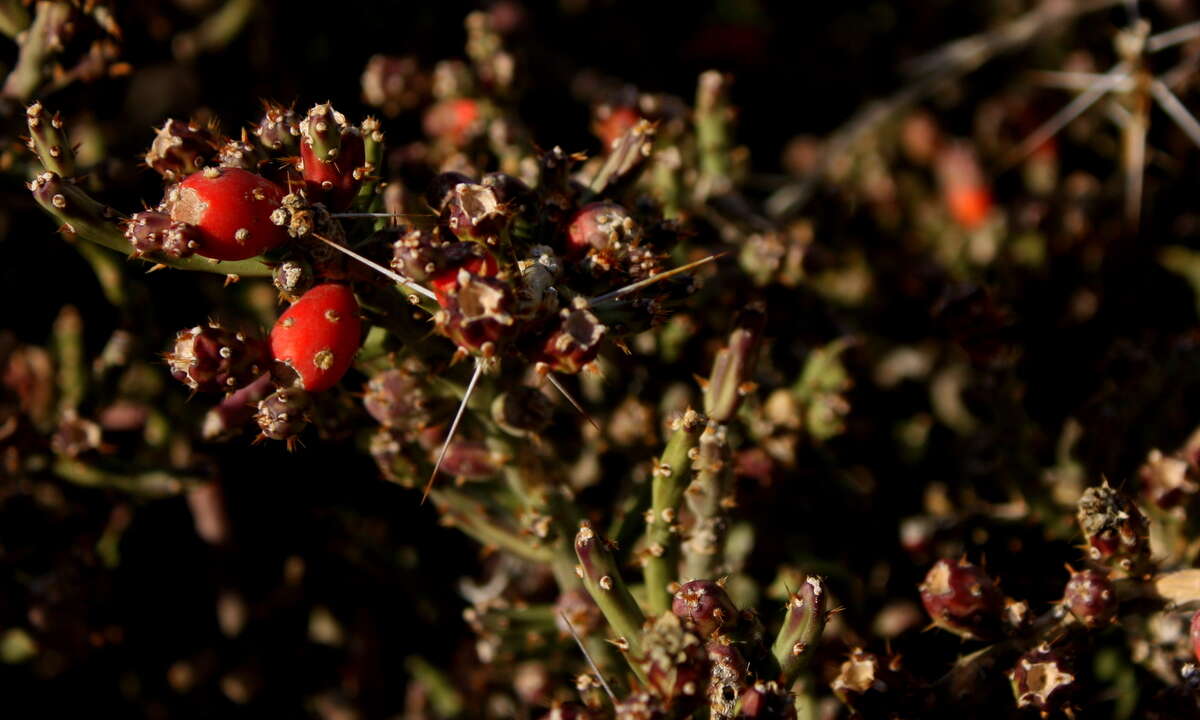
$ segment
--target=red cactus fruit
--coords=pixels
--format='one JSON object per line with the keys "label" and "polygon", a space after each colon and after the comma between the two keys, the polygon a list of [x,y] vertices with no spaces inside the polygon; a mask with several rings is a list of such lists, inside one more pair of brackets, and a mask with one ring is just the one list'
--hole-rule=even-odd
{"label": "red cactus fruit", "polygon": [[1073,572],[1064,592],[1063,603],[1080,622],[1090,629],[1104,627],[1112,623],[1116,617],[1118,601],[1113,584],[1107,573],[1094,570],[1084,570],[1079,572]]}
{"label": "red cactus fruit", "polygon": [[358,129],[350,127],[342,132],[335,157],[321,158],[311,142],[305,136],[301,143],[302,172],[308,198],[314,202],[322,202],[335,212],[347,209],[354,199],[366,175],[364,141]]}
{"label": "red cactus fruit", "polygon": [[337,383],[349,368],[360,343],[362,323],[358,315],[359,307],[350,288],[341,285],[323,284],[310,289],[279,318],[270,334],[271,349],[275,359],[286,364],[298,375],[301,386],[310,393],[324,390]]}
{"label": "red cactus fruit", "polygon": [[271,215],[278,208],[285,193],[281,188],[265,178],[238,168],[209,168],[189,176],[181,183],[171,189],[165,201],[165,206],[172,219],[196,226],[202,238],[202,255],[219,260],[241,260],[255,256],[282,244],[289,239],[286,230],[272,222]]}
{"label": "red cactus fruit", "polygon": [[722,586],[717,582],[709,580],[693,580],[683,584],[673,597],[672,612],[681,618],[691,620],[700,634],[706,637],[719,630],[725,625],[733,622],[737,616],[737,609]]}
{"label": "red cactus fruit", "polygon": [[986,222],[992,211],[993,203],[991,190],[975,153],[969,144],[961,143],[950,143],[944,147],[936,161],[936,170],[944,201],[951,216],[959,225],[968,230],[978,229]]}
{"label": "red cactus fruit", "polygon": [[996,634],[1004,604],[1003,596],[993,581],[981,568],[962,559],[956,562],[942,558],[931,568],[920,588],[922,603],[936,625],[967,638],[987,638]]}

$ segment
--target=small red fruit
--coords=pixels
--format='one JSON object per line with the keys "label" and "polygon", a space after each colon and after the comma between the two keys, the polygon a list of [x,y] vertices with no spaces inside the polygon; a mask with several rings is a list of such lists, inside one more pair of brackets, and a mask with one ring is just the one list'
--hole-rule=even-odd
{"label": "small red fruit", "polygon": [[323,284],[310,289],[279,318],[270,334],[271,348],[275,360],[286,364],[296,372],[304,390],[315,392],[327,389],[337,383],[349,368],[360,343],[362,323],[358,315],[359,307],[350,288],[335,284]]}
{"label": "small red fruit", "polygon": [[165,202],[166,209],[173,220],[196,226],[202,237],[201,254],[212,259],[232,261],[253,257],[282,244],[288,240],[286,229],[273,223],[270,216],[278,208],[285,193],[280,187],[263,177],[239,168],[220,168],[210,167],[189,176],[181,183],[170,190]]}

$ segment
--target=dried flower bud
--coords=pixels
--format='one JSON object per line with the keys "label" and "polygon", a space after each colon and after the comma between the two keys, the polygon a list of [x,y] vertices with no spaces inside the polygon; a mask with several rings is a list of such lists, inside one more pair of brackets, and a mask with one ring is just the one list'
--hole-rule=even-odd
{"label": "dried flower bud", "polygon": [[1118,602],[1117,595],[1112,581],[1106,572],[1091,570],[1085,570],[1072,573],[1064,592],[1063,603],[1084,626],[1090,629],[1106,627],[1116,620]]}
{"label": "dried flower bud", "polygon": [[1114,563],[1128,572],[1140,571],[1149,560],[1150,553],[1148,520],[1142,512],[1128,497],[1105,483],[1100,486],[1088,488],[1079,500],[1077,518],[1089,546],[1089,557],[1094,561],[1109,564]]}
{"label": "dried flower bud", "polygon": [[505,229],[511,216],[510,211],[501,203],[492,189],[486,186],[469,183],[459,183],[450,191],[441,211],[443,219],[451,231],[461,240],[472,240],[492,244],[495,238]]}
{"label": "dried flower bud", "polygon": [[644,668],[648,686],[669,705],[674,713],[686,714],[689,708],[697,706],[706,695],[709,673],[709,661],[704,642],[694,630],[686,625],[675,614],[663,613],[643,634],[642,651],[636,661]]}
{"label": "dried flower bud", "polygon": [[144,158],[146,164],[168,180],[176,180],[192,174],[204,167],[215,162],[222,140],[212,128],[194,123],[187,123],[169,118],[164,125],[156,131],[156,136]]}
{"label": "dried flower bud", "polygon": [[179,331],[172,351],[165,356],[173,376],[194,390],[201,392],[233,391],[254,380],[269,367],[269,357],[266,343],[245,333],[228,330],[215,323]]}
{"label": "dried flower bud", "polygon": [[596,358],[607,329],[588,308],[586,301],[577,297],[573,308],[560,310],[558,323],[537,349],[530,354],[531,359],[536,363],[539,371],[575,374]]}
{"label": "dried flower bud", "polygon": [[426,188],[425,199],[430,208],[436,212],[441,213],[452,196],[456,187],[463,184],[470,185],[475,183],[474,179],[462,173],[456,172],[444,172],[434,177]]}
{"label": "dried flower bud", "polygon": [[985,639],[996,635],[1004,606],[1004,599],[994,582],[982,569],[962,559],[957,562],[941,559],[931,568],[920,588],[921,599],[925,608],[936,625],[964,637]]}
{"label": "dried flower bud", "polygon": [[1150,452],[1145,462],[1137,472],[1143,496],[1161,509],[1169,509],[1180,506],[1200,490],[1200,485],[1196,481],[1196,469],[1187,459],[1176,454],[1168,456],[1156,449]]}
{"label": "dried flower bud", "polygon": [[897,656],[889,661],[861,648],[854,648],[847,660],[842,663],[838,674],[832,682],[831,687],[837,697],[848,707],[865,717],[878,717],[897,710],[899,699],[895,696],[906,684],[906,677],[902,675]]}
{"label": "dried flower bud", "polygon": [[1048,645],[1044,643],[1023,655],[1009,674],[1014,695],[1020,708],[1032,708],[1047,714],[1061,707],[1071,693],[1075,683],[1075,676],[1067,659]]}

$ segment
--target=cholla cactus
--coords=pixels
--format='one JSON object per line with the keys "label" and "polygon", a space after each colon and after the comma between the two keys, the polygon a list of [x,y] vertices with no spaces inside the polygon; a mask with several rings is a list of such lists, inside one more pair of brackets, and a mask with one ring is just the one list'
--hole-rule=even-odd
{"label": "cholla cactus", "polygon": [[[1155,36],[1140,19],[1119,35],[1121,65],[1099,79],[1080,69],[1052,81],[1100,83],[1078,102],[1112,92],[1109,115],[1121,120],[1121,144],[1086,122],[1049,139],[1044,108],[1027,89],[951,82],[968,69],[1074,22],[1092,4],[1048,3],[911,65],[914,81],[826,138],[799,136],[784,149],[785,177],[752,164],[737,124],[776,131],[792,120],[752,101],[757,86],[718,69],[700,74],[690,100],[586,72],[549,94],[584,100],[575,119],[534,116],[558,43],[519,3],[503,0],[467,17],[465,56],[426,66],[420,55],[373,56],[361,74],[362,98],[385,118],[354,116],[342,103],[264,104],[261,116],[215,118],[207,108],[163,104],[136,150],[96,139],[125,121],[99,102],[90,120],[53,89],[120,71],[112,3],[0,2],[0,29],[22,46],[5,92],[26,102],[24,146],[0,157],[88,264],[121,327],[100,350],[74,310],[62,310],[42,347],[29,329],[0,333],[0,479],[0,512],[20,531],[33,514],[67,546],[3,554],[20,610],[0,616],[0,661],[40,677],[94,676],[146,632],[123,633],[128,595],[108,596],[103,580],[146,535],[152,498],[180,495],[211,555],[214,592],[220,642],[163,670],[171,694],[190,704],[208,689],[248,708],[275,695],[275,658],[255,655],[300,626],[303,662],[336,669],[336,686],[301,687],[306,711],[328,719],[403,714],[414,717],[682,718],[1119,717],[1192,717],[1199,706],[1200,580],[1194,516],[1200,461],[1194,415],[1195,307],[1178,299],[1200,276],[1189,239],[1195,214],[1160,182],[1188,167],[1182,139],[1163,134],[1147,186],[1118,188],[1093,169],[1119,145],[1131,179],[1151,100],[1181,119],[1167,82],[1149,75],[1146,56],[1175,47],[1188,69],[1194,25]],[[252,0],[232,0],[169,45],[180,59],[223,46],[258,10]],[[172,709],[140,662],[113,672],[124,699]],[[723,23],[693,41],[744,53],[762,28]],[[290,516],[268,553],[239,552],[265,510]],[[1130,242],[1142,193],[1155,200],[1154,233]],[[181,3],[150,12],[152,36],[203,3]],[[379,671],[403,644],[405,693]],[[303,87],[310,99],[345,98],[344,88]],[[419,656],[425,634],[441,643],[437,664]],[[104,502],[104,518],[76,517],[79,504]],[[431,524],[475,540],[465,552]],[[186,330],[163,333],[154,315],[174,317]],[[293,541],[289,527],[327,534]]]}

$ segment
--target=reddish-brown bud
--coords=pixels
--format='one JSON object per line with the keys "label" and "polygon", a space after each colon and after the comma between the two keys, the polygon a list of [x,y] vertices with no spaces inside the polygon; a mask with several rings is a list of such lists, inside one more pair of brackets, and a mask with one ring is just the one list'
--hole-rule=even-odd
{"label": "reddish-brown bud", "polygon": [[1080,622],[1090,629],[1108,626],[1116,619],[1118,601],[1114,585],[1107,573],[1090,569],[1072,573],[1064,592],[1063,603]]}
{"label": "reddish-brown bud", "polygon": [[968,562],[964,559],[956,561],[941,559],[931,568],[920,588],[922,603],[936,625],[964,637],[984,639],[995,636],[1000,626],[1001,616],[1004,606],[1004,599],[996,585],[983,569]]}
{"label": "reddish-brown bud", "polygon": [[156,131],[156,136],[144,158],[147,165],[168,180],[174,180],[195,173],[204,167],[215,162],[222,140],[212,128],[195,123],[188,123],[169,118],[163,126]]}
{"label": "reddish-brown bud", "polygon": [[275,392],[259,402],[255,419],[264,437],[275,440],[286,441],[290,444],[309,422],[309,411],[311,407],[311,399],[307,393],[297,388],[284,388]]}
{"label": "reddish-brown bud", "polygon": [[125,225],[125,237],[129,240],[135,255],[140,256],[159,254],[172,258],[186,258],[197,252],[203,252],[203,239],[199,230],[190,224],[174,220],[167,214],[155,211],[144,211],[133,214]]}
{"label": "reddish-brown bud", "polygon": [[228,330],[215,323],[179,331],[172,350],[165,356],[173,377],[199,392],[230,392],[251,382],[269,368],[269,358],[266,345],[262,340],[240,332]]}
{"label": "reddish-brown bud", "polygon": [[736,620],[738,611],[722,585],[710,580],[693,580],[683,584],[674,596],[671,609],[674,614],[695,624],[697,631],[703,636],[708,636]]}

